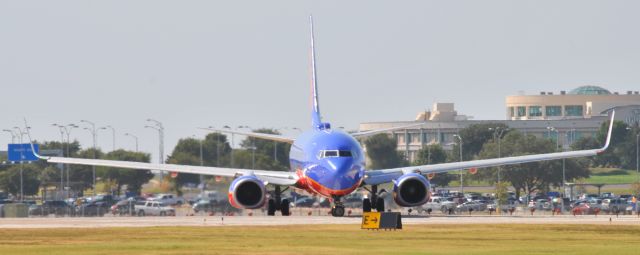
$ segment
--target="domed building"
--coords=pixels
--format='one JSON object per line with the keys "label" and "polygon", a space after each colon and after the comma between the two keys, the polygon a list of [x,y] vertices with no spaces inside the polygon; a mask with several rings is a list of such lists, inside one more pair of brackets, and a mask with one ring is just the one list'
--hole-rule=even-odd
{"label": "domed building", "polygon": [[525,95],[507,96],[506,101],[507,119],[512,120],[528,120],[573,119],[590,118],[594,116],[601,116],[606,115],[605,111],[616,107],[632,105],[640,105],[640,95],[638,91],[628,91],[623,94],[615,92],[613,93],[606,89],[598,86],[588,85],[576,88],[566,93],[566,91],[561,91],[557,94],[550,92],[542,92],[538,95]]}

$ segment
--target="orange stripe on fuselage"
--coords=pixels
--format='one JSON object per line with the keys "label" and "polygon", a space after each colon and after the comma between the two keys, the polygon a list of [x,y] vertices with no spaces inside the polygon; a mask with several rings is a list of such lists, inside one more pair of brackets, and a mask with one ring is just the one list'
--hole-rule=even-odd
{"label": "orange stripe on fuselage", "polygon": [[308,177],[306,177],[306,182],[310,188],[314,191],[319,194],[327,197],[338,196],[343,196],[349,194],[359,187],[362,181],[362,179],[359,180],[355,185],[351,187],[346,189],[338,190],[331,189],[322,185],[314,180]]}

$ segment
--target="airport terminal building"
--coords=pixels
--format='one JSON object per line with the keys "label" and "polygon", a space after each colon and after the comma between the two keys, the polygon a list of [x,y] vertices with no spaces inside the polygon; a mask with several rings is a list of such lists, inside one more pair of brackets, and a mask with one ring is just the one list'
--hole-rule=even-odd
{"label": "airport terminal building", "polygon": [[582,137],[593,136],[598,130],[603,122],[607,121],[607,115],[612,109],[616,109],[616,120],[620,120],[632,125],[637,124],[640,119],[640,94],[636,91],[628,91],[622,94],[616,92],[612,93],[603,88],[595,86],[582,86],[567,93],[563,90],[556,94],[552,92],[542,92],[538,95],[506,96],[506,118],[502,120],[473,120],[467,116],[458,114],[453,103],[435,103],[431,111],[420,112],[414,120],[383,122],[369,122],[360,124],[359,131],[387,128],[409,125],[422,121],[422,125],[411,129],[389,132],[398,140],[398,151],[404,151],[410,161],[414,161],[418,150],[429,144],[441,144],[445,150],[451,150],[457,141],[454,137],[460,130],[474,124],[489,123],[501,123],[527,134],[554,139],[565,148],[569,147],[573,142]]}

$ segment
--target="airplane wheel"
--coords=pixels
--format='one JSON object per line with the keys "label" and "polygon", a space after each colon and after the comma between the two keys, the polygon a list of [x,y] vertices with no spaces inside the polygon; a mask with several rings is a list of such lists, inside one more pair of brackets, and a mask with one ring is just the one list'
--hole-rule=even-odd
{"label": "airplane wheel", "polygon": [[363,199],[363,212],[371,212],[372,206],[371,207],[371,202],[368,198],[364,198],[366,199]]}
{"label": "airplane wheel", "polygon": [[331,209],[332,216],[337,217],[343,217],[345,212],[344,206],[336,206]]}
{"label": "airplane wheel", "polygon": [[377,197],[376,206],[376,211],[379,212],[384,212],[385,210],[385,203],[384,199],[379,197],[378,199]]}
{"label": "airplane wheel", "polygon": [[267,215],[270,216],[274,216],[275,214],[276,209],[275,200],[273,199],[269,199],[268,202],[268,206]]}
{"label": "airplane wheel", "polygon": [[281,203],[281,212],[283,216],[289,216],[290,214],[289,205],[290,207],[289,200],[287,199],[283,199]]}

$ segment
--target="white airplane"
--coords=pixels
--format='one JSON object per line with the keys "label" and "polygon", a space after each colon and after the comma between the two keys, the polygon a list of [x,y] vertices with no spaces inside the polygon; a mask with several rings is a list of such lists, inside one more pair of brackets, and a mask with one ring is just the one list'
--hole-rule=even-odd
{"label": "white airplane", "polygon": [[[369,186],[370,196],[363,201],[363,211],[384,211],[384,201],[378,196],[377,189],[378,185],[392,182],[394,186],[393,191],[393,198],[398,205],[406,207],[418,206],[427,202],[430,196],[430,182],[424,175],[474,168],[483,168],[504,165],[569,158],[594,156],[605,151],[609,145],[615,112],[612,115],[607,137],[604,147],[596,149],[499,158],[450,163],[369,170],[365,169],[365,154],[356,138],[399,129],[404,129],[423,124],[418,122],[414,125],[349,134],[339,130],[332,129],[330,124],[321,120],[318,97],[313,30],[313,23],[310,16],[311,30],[311,129],[294,138],[280,135],[235,131],[226,132],[282,142],[291,143],[289,172],[232,168],[147,163],[94,159],[36,156],[50,163],[74,164],[146,170],[156,170],[195,174],[232,177],[236,178],[230,185],[228,195],[230,204],[238,208],[251,209],[260,208],[267,204],[268,215],[274,215],[278,209],[284,215],[289,215],[289,200],[280,198],[284,188],[295,187],[329,198],[332,203],[332,216],[343,216],[345,211],[340,198],[353,192],[357,189]],[[267,186],[274,186],[273,196],[267,200]]]}

